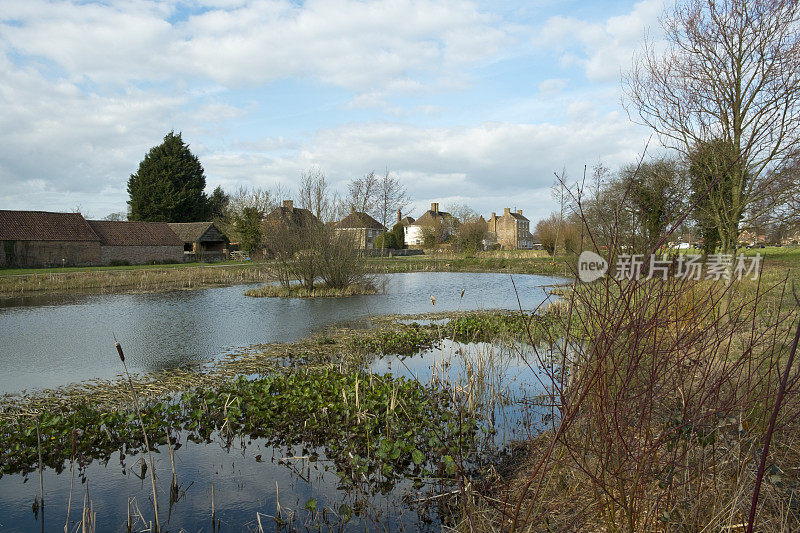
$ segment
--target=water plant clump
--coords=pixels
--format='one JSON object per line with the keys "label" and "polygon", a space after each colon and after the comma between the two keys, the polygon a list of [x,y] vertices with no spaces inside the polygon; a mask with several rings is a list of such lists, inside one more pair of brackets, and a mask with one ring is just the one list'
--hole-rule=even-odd
{"label": "water plant clump", "polygon": [[437,327],[422,325],[415,322],[409,324],[391,324],[353,338],[350,343],[350,348],[356,352],[378,354],[412,355],[422,349],[431,347],[442,338],[442,331]]}
{"label": "water plant clump", "polygon": [[271,297],[294,298],[315,298],[338,297],[346,297],[360,295],[369,295],[378,293],[378,289],[373,283],[368,282],[364,283],[357,283],[351,284],[343,288],[331,287],[324,284],[315,286],[312,290],[300,285],[291,285],[287,287],[280,285],[266,285],[245,291],[245,295],[251,297]]}
{"label": "water plant clump", "polygon": [[505,312],[483,312],[479,313],[471,313],[451,319],[444,331],[456,341],[467,342],[489,342],[500,339],[517,340],[525,340],[535,342],[556,338],[557,329],[560,323],[547,314],[542,315],[533,313]]}
{"label": "water plant clump", "polygon": [[[454,475],[454,460],[473,448],[478,427],[477,420],[459,413],[450,395],[402,378],[327,370],[320,372],[295,372],[271,375],[251,380],[241,377],[212,390],[196,388],[160,401],[151,401],[141,406],[142,417],[153,448],[167,444],[167,432],[180,432],[186,441],[206,443],[218,438],[229,443],[244,436],[251,440],[262,439],[269,445],[286,447],[300,444],[320,451],[333,462],[344,486],[360,483],[369,483],[385,493],[400,479]],[[25,475],[35,471],[39,460],[37,449],[41,448],[43,465],[61,473],[71,456],[78,457],[78,466],[84,466],[94,460],[107,461],[120,450],[123,457],[145,452],[141,430],[132,409],[108,411],[85,404],[57,413],[42,413],[36,417],[0,421],[0,476],[18,473]],[[37,440],[37,422],[42,436]],[[178,441],[172,442],[176,449],[182,444]]]}

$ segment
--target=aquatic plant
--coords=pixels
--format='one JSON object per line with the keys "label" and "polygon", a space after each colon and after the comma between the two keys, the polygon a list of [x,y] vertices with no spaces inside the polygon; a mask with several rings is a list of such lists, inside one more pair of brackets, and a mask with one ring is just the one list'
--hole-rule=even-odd
{"label": "aquatic plant", "polygon": [[[473,449],[478,425],[475,418],[462,415],[447,392],[430,389],[414,381],[386,376],[325,370],[320,372],[295,372],[271,375],[251,380],[242,377],[220,385],[217,389],[197,388],[178,395],[140,405],[142,420],[153,448],[167,444],[166,427],[182,432],[186,441],[207,442],[219,438],[228,443],[245,435],[249,440],[261,439],[271,446],[302,445],[310,450],[320,449],[308,455],[313,459],[322,454],[333,462],[344,486],[365,482],[387,492],[398,479],[453,475],[452,461]],[[107,461],[118,451],[121,457],[143,453],[145,448],[136,414],[133,409],[109,411],[85,404],[56,413],[42,413],[35,418],[0,420],[0,476],[18,473],[26,475],[36,470],[38,462],[37,446],[41,448],[43,464],[60,473],[71,456],[72,427],[76,427],[75,450],[79,469],[93,460]],[[42,438],[37,441],[37,421]],[[171,444],[177,450],[182,444],[176,441]]]}

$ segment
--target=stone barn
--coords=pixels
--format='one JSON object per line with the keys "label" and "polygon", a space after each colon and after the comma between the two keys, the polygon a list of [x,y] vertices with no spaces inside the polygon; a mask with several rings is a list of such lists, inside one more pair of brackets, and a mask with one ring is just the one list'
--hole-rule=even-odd
{"label": "stone barn", "polygon": [[193,222],[189,223],[169,223],[170,227],[183,243],[183,252],[187,259],[207,260],[221,260],[226,258],[228,243],[227,237],[217,228],[213,222]]}
{"label": "stone barn", "polygon": [[59,213],[39,211],[24,211],[0,210],[0,267],[32,267],[77,266],[96,264],[100,261],[100,239],[80,213]]}
{"label": "stone barn", "polygon": [[104,264],[139,264],[173,262],[183,262],[183,243],[166,222],[121,221],[112,221],[90,220],[89,224],[100,240],[100,256],[99,263]]}

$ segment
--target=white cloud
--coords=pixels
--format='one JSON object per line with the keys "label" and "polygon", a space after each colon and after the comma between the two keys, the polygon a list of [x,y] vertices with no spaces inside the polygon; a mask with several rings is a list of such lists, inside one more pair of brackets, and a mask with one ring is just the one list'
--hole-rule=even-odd
{"label": "white cloud", "polygon": [[539,83],[538,88],[541,93],[548,96],[556,94],[562,91],[566,88],[568,84],[568,80],[563,78],[551,78],[543,81]]}
{"label": "white cloud", "polygon": [[475,3],[456,0],[382,0],[366,3],[353,0],[312,0],[301,5],[283,0],[217,6],[172,25],[168,20],[171,9],[168,3],[113,1],[107,4],[32,1],[0,15],[0,35],[19,55],[53,64],[68,77],[102,84],[115,85],[190,77],[230,85],[251,85],[288,77],[310,78],[359,92],[419,90],[419,76],[432,76],[447,81],[447,73],[495,54],[509,36],[495,18],[480,11]]}
{"label": "white cloud", "polygon": [[532,43],[536,46],[557,51],[562,66],[579,65],[584,71],[588,79],[593,82],[604,82],[618,79],[621,71],[629,69],[633,52],[640,46],[646,31],[652,30],[651,37],[659,35],[658,16],[663,10],[665,0],[644,0],[634,5],[630,13],[612,17],[600,22],[592,22],[572,17],[558,16],[551,17],[536,33]]}

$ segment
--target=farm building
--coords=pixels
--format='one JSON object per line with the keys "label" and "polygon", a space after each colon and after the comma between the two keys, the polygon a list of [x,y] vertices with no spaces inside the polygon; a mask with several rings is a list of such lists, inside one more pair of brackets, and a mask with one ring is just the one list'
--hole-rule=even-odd
{"label": "farm building", "polygon": [[181,240],[183,244],[183,253],[193,259],[204,260],[216,260],[225,259],[229,240],[212,222],[191,222],[189,223],[169,223],[169,226]]}
{"label": "farm building", "polygon": [[56,213],[52,212],[0,210],[0,267],[33,267],[86,265],[97,264],[100,260],[100,239],[80,213]]}
{"label": "farm building", "polygon": [[88,223],[100,240],[100,256],[99,263],[104,264],[142,264],[158,262],[183,262],[183,242],[172,230],[168,224],[163,222],[120,221],[107,221],[89,220]]}

